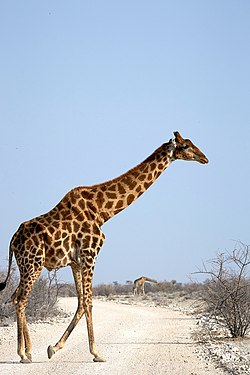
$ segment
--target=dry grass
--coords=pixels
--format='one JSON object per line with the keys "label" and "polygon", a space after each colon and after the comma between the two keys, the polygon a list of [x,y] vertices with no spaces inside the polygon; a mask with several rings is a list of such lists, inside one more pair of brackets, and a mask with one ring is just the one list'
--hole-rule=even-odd
{"label": "dry grass", "polygon": [[[57,284],[56,273],[51,273],[46,277],[41,275],[34,285],[32,291],[28,300],[26,311],[26,315],[29,321],[43,320],[49,317],[59,314],[59,311],[57,307],[58,287]],[[11,300],[11,297],[18,285],[19,279],[17,275],[16,269],[13,267],[5,289],[0,292],[0,325],[7,325],[14,321],[16,318],[15,310]],[[6,275],[4,272],[0,272],[0,279],[1,281],[5,279]]]}

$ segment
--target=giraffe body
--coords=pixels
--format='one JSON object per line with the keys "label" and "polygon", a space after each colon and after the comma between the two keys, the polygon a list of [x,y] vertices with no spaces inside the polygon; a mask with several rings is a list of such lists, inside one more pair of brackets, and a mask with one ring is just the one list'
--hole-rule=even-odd
{"label": "giraffe body", "polygon": [[146,191],[172,161],[179,159],[197,161],[203,164],[209,162],[203,153],[189,140],[183,139],[178,132],[174,132],[175,137],[157,149],[144,161],[124,174],[114,179],[97,185],[77,187],[68,192],[65,196],[51,211],[21,224],[19,228],[12,238],[9,251],[9,265],[6,280],[0,284],[0,290],[4,289],[10,273],[12,259],[14,253],[20,273],[20,280],[19,285],[12,297],[16,310],[17,319],[18,345],[18,352],[22,363],[28,363],[32,361],[32,346],[25,314],[26,305],[33,285],[44,267],[50,270],[70,266],[72,270],[78,298],[78,305],[75,315],[70,324],[56,345],[48,347],[48,357],[51,358],[57,351],[63,347],[71,332],[84,314],[86,318],[90,352],[94,357],[94,361],[105,361],[97,350],[94,338],[92,318],[92,280],[96,258],[104,242],[105,236],[100,228],[105,222],[135,201],[138,197]]}
{"label": "giraffe body", "polygon": [[137,279],[134,281],[133,290],[134,295],[145,295],[145,282],[148,281],[146,282],[158,283],[157,280],[149,278],[145,276],[141,276],[141,277]]}

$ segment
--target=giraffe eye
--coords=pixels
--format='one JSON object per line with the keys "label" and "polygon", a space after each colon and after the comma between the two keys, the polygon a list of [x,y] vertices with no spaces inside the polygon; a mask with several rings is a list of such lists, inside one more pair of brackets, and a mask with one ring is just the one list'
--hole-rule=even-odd
{"label": "giraffe eye", "polygon": [[183,149],[187,149],[189,147],[188,144],[184,144],[183,147]]}

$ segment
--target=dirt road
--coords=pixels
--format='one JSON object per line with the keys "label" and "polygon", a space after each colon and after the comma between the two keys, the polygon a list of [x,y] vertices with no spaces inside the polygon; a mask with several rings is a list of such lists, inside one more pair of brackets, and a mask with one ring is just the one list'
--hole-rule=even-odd
{"label": "dirt road", "polygon": [[[85,319],[81,321],[69,338],[64,348],[55,355],[50,361],[46,356],[47,345],[56,343],[65,329],[70,318],[49,323],[30,324],[33,343],[33,364],[19,364],[19,358],[16,353],[16,326],[0,328],[0,374],[37,375],[53,374],[68,375],[103,375],[107,374],[116,375],[162,375],[218,375],[224,373],[220,370],[215,368],[196,356],[195,351],[196,346],[191,339],[191,333],[196,323],[190,317],[179,312],[164,308],[128,305],[124,305],[111,302],[94,301],[94,326],[97,345],[102,354],[108,361],[104,363],[94,363],[88,349],[86,326]],[[73,312],[77,303],[74,298],[63,299],[62,303],[68,312]]]}

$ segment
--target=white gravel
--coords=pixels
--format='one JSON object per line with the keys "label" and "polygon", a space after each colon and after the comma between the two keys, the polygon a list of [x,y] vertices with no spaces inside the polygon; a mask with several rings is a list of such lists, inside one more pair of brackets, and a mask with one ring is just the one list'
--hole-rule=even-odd
{"label": "white gravel", "polygon": [[[108,361],[104,363],[94,363],[88,349],[87,336],[85,318],[82,319],[68,340],[64,348],[55,354],[50,361],[47,357],[46,351],[49,344],[55,344],[61,336],[71,318],[57,319],[44,323],[31,324],[30,327],[33,344],[33,364],[20,364],[18,355],[16,353],[16,326],[6,327],[0,327],[0,375],[11,375],[33,374],[42,375],[48,374],[72,375],[103,375],[107,374],[116,375],[162,375],[220,375],[224,372],[197,354],[197,346],[193,341],[191,337],[192,332],[195,328],[195,319],[182,313],[168,308],[131,305],[94,300],[94,327],[97,346],[102,354]],[[74,313],[76,306],[76,298],[65,298],[61,300],[61,304],[67,312]]]}

